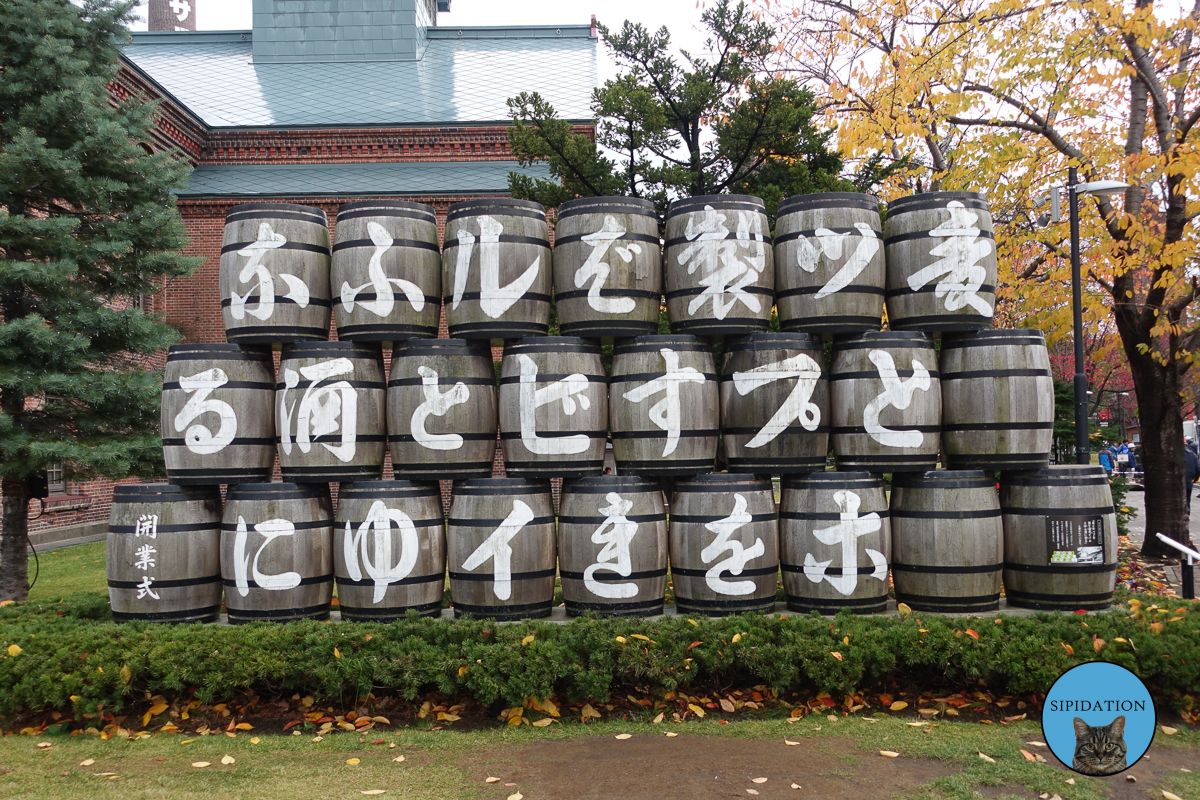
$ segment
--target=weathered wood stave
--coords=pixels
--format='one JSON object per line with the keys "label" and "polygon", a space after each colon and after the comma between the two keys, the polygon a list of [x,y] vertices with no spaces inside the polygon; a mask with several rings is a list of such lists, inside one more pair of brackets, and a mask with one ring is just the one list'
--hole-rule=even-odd
{"label": "weathered wood stave", "polygon": [[[221,572],[226,591],[225,603],[230,624],[259,621],[284,622],[302,619],[328,620],[334,582],[333,567],[333,517],[328,484],[263,483],[238,485],[229,491],[221,525]],[[272,536],[267,536],[255,526],[260,526]]]}
{"label": "weathered wood stave", "polygon": [[[491,353],[487,343],[460,339],[410,340],[393,350],[387,393],[387,428],[394,473],[410,480],[457,480],[492,476],[497,439],[497,404],[496,379]],[[436,412],[442,405],[464,397],[462,401],[450,406],[440,416]],[[425,380],[431,381],[430,395],[426,395]],[[456,392],[443,402],[436,398]]]}
{"label": "weathered wood stave", "polygon": [[1005,545],[999,499],[994,480],[978,470],[936,470],[897,477],[892,487],[891,506],[893,546],[892,571],[897,601],[905,603],[915,610],[949,613],[971,613],[998,609]]}
{"label": "weathered wood stave", "polygon": [[[715,473],[695,477],[677,484],[671,501],[669,527],[669,543],[671,571],[676,607],[679,612],[718,616],[749,612],[766,613],[773,612],[779,571],[778,544],[778,521],[771,482],[746,475]],[[740,563],[741,569],[735,573],[721,565],[758,550],[762,552]],[[723,536],[730,545],[706,560],[703,553]],[[739,508],[746,521],[735,528],[734,514]],[[723,531],[715,532],[706,526],[716,523]]]}
{"label": "weathered wood stave", "polygon": [[[276,432],[281,473],[285,481],[308,483],[377,478],[381,476],[386,436],[386,390],[381,349],[378,343],[328,341],[289,345],[282,353],[276,392]],[[348,429],[353,407],[354,431]],[[335,423],[334,429],[325,432],[325,427]]]}
{"label": "weathered wood stave", "polygon": [[334,573],[342,619],[350,621],[390,621],[403,618],[410,609],[422,616],[440,616],[444,591],[446,567],[446,539],[440,492],[437,483],[396,480],[378,480],[341,484],[338,496],[338,506],[334,519]]}
{"label": "weathered wood stave", "polygon": [[[640,336],[615,346],[609,396],[609,424],[616,462],[620,472],[653,476],[685,476],[711,471],[715,462],[719,429],[719,393],[714,361],[710,348],[691,335]],[[678,438],[672,443],[673,419],[669,393],[671,385],[677,387],[679,400]],[[659,427],[651,418],[652,410],[660,403],[667,403],[660,416],[666,427]],[[669,374],[687,374],[696,380],[671,379],[659,381]],[[677,362],[675,373],[670,372],[671,361]],[[657,386],[669,387],[655,392]]]}
{"label": "weathered wood stave", "polygon": [[[1116,579],[1118,533],[1115,510],[1107,477],[1102,467],[1094,465],[1065,465],[1048,467],[1035,472],[1005,474],[1001,484],[1000,500],[1005,538],[1004,563],[1004,582],[1006,598],[1011,605],[1042,610],[1104,610],[1111,605]],[[1064,523],[1084,522],[1101,550],[1101,560],[1095,563],[1051,563],[1053,529]]]}
{"label": "weathered wood stave", "polygon": [[326,213],[319,208],[285,203],[255,203],[233,206],[227,214],[220,260],[219,281],[226,340],[241,344],[264,344],[328,339],[332,305],[330,291],[331,246]]}
{"label": "weathered wood stave", "polygon": [[1039,330],[990,330],[944,337],[940,361],[940,382],[942,394],[942,449],[950,468],[1025,471],[1042,469],[1048,465],[1053,443],[1054,405],[1053,375],[1043,335]]}
{"label": "weathered wood stave", "polygon": [[[559,570],[566,612],[569,617],[591,612],[601,616],[649,616],[661,614],[663,610],[668,560],[668,527],[663,495],[658,483],[630,476],[600,476],[565,481],[562,490],[558,523]],[[617,546],[613,540],[629,531],[617,529],[631,524],[635,529],[628,542],[629,561],[621,570],[619,553],[617,568],[595,569],[600,563],[599,555],[607,549]],[[608,535],[608,541],[596,542],[596,534]],[[588,581],[599,586],[604,595],[598,594]],[[618,515],[625,503],[630,504],[628,510]],[[614,565],[610,554],[603,563]]]}
{"label": "weathered wood stave", "polygon": [[442,268],[435,209],[425,204],[394,200],[373,200],[342,204],[339,208],[332,251],[331,282],[334,315],[339,340],[394,342],[416,337],[436,337],[442,301]]}
{"label": "weathered wood stave", "polygon": [[[760,198],[747,195],[711,195],[686,198],[672,202],[667,215],[664,236],[665,297],[672,333],[712,337],[749,334],[767,329],[774,301],[774,258],[764,204]],[[711,279],[735,261],[741,268],[722,281]],[[713,287],[723,290],[713,294]]]}
{"label": "weathered wood stave", "polygon": [[[552,608],[556,569],[555,521],[548,482],[533,482],[515,478],[487,478],[467,481],[455,486],[448,528],[447,559],[454,615],[490,618],[500,621],[549,617]],[[505,580],[495,557],[488,557],[484,547],[497,533],[512,553],[508,557],[509,577]],[[513,535],[507,537],[507,531],[520,520],[526,520]],[[477,562],[470,561],[478,550],[483,558]],[[508,520],[510,527],[501,534],[501,529]]]}
{"label": "weathered wood stave", "polygon": [[[883,611],[888,601],[887,570],[892,557],[892,528],[883,479],[866,472],[817,472],[808,475],[785,478],[782,483],[779,513],[780,539],[780,564],[788,609],[805,612],[816,611],[826,615],[846,610],[861,614]],[[854,565],[847,565],[837,546],[824,543],[814,534],[836,526],[843,521],[843,508],[850,509],[856,502],[841,493],[852,494],[859,504],[855,509],[859,518],[877,515],[879,526],[877,530],[856,535]],[[884,562],[881,579],[878,565],[869,550],[880,554]],[[846,586],[844,577],[852,569],[857,576],[852,586]],[[820,562],[834,562],[838,565],[821,567]],[[843,587],[835,586],[836,579],[842,579]]]}
{"label": "weathered wood stave", "polygon": [[[940,438],[942,408],[936,354],[930,340],[920,332],[867,332],[835,342],[830,376],[832,441],[838,468],[882,473],[929,470],[936,467]],[[905,409],[883,404],[886,385],[879,375],[881,367],[872,360],[873,355],[886,365],[889,359],[900,381],[922,380],[921,371],[928,372],[928,389],[914,389]],[[906,443],[903,439],[894,439],[888,431],[913,431],[921,433],[921,442]],[[887,430],[873,434],[867,431],[867,415],[874,408],[878,413],[877,424]]]}
{"label": "weathered wood stave", "polygon": [[181,486],[170,484],[137,484],[117,486],[114,490],[106,541],[106,568],[109,598],[114,622],[143,621],[171,623],[210,622],[218,620],[222,595],[220,560],[221,502],[215,487]]}
{"label": "weathered wood stave", "polygon": [[[722,436],[726,462],[730,471],[764,474],[795,474],[824,470],[829,446],[829,389],[823,348],[819,340],[805,333],[758,333],[728,345],[720,378],[720,412]],[[786,407],[794,408],[794,412],[777,420],[776,415],[785,413]],[[763,383],[765,374],[783,376]]]}
{"label": "weathered wood stave", "polygon": [[168,479],[177,485],[213,485],[269,481],[275,458],[274,403],[275,384],[273,358],[268,350],[231,344],[195,344],[174,345],[169,349],[165,365],[160,420],[164,457]]}
{"label": "weathered wood stave", "polygon": [[[556,313],[562,335],[597,338],[606,337],[624,338],[655,333],[658,327],[662,297],[662,266],[658,223],[652,202],[638,198],[615,197],[588,197],[565,202],[557,208],[553,257]],[[609,271],[601,279],[595,270],[606,265]],[[600,258],[595,265],[588,264],[598,253]]]}
{"label": "weathered wood stave", "polygon": [[985,195],[973,192],[931,192],[898,199],[889,203],[884,230],[887,273],[886,302],[889,324],[893,330],[962,331],[990,327],[994,313],[997,276],[997,263],[991,217]]}
{"label": "weathered wood stave", "polygon": [[[447,215],[442,261],[442,285],[450,337],[473,339],[498,339],[546,335],[549,327],[552,272],[551,253],[544,207],[537,203],[511,199],[479,199],[452,204]],[[484,262],[497,270],[496,287],[484,286],[480,265]],[[489,249],[486,257],[483,252],[485,243]]]}
{"label": "weathered wood stave", "polygon": [[[607,381],[598,344],[577,337],[560,336],[556,337],[526,337],[505,347],[499,383],[499,427],[506,472],[514,477],[546,478],[597,475],[602,472],[607,438],[608,414]],[[538,392],[551,399],[540,406],[536,403]]]}
{"label": "weathered wood stave", "polygon": [[846,333],[881,329],[886,277],[882,227],[878,200],[870,195],[845,192],[831,192],[796,196],[785,199],[779,205],[774,241],[775,276],[775,297],[782,330],[818,333]]}

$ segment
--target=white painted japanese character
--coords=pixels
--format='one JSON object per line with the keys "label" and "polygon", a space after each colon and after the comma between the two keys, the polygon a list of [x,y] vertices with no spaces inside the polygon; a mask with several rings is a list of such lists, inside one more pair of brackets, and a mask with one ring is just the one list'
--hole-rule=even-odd
{"label": "white painted japanese character", "polygon": [[[625,229],[615,217],[607,214],[600,230],[580,237],[582,241],[591,245],[593,249],[586,261],[576,272],[574,277],[575,287],[580,288],[592,279],[587,295],[589,306],[598,312],[610,314],[627,314],[633,312],[637,302],[631,297],[602,297],[600,292],[611,273],[611,266],[603,260],[613,243],[626,233]],[[641,245],[632,243],[625,247],[618,246],[614,248],[619,257],[627,263],[631,262],[634,253],[641,253]]]}
{"label": "white painted japanese character", "polygon": [[[814,583],[826,581],[841,594],[847,596],[854,592],[858,583],[857,541],[859,537],[880,531],[883,522],[876,511],[861,516],[857,513],[862,501],[856,492],[848,490],[838,490],[833,498],[840,510],[840,521],[831,527],[814,530],[813,534],[822,544],[841,547],[841,576],[831,576],[826,572],[833,559],[818,562],[811,552],[805,554],[804,575]],[[865,552],[872,562],[875,570],[868,576],[886,582],[888,567],[887,561],[880,551],[866,548]]]}
{"label": "white painted japanese character", "polygon": [[191,6],[189,0],[170,0],[168,4],[171,11],[175,13],[177,20],[181,22],[185,21],[188,17],[191,10]]}
{"label": "white painted japanese character", "polygon": [[[718,212],[710,206],[706,206],[698,224],[695,217],[689,217],[684,236],[691,243],[679,252],[678,263],[687,266],[689,275],[701,270],[700,284],[705,289],[689,302],[688,313],[693,316],[711,298],[713,305],[713,316],[722,320],[739,301],[756,313],[763,309],[758,298],[744,290],[754,284],[765,269],[766,252],[758,215],[743,211],[737,211],[738,227],[734,238],[727,238],[730,232],[726,224],[726,215]],[[743,257],[739,258],[739,250],[749,250]]]}
{"label": "white painted japanese character", "polygon": [[747,501],[741,493],[735,495],[735,504],[732,513],[725,518],[708,523],[703,527],[718,535],[701,552],[702,561],[707,565],[728,551],[730,556],[708,568],[705,577],[706,583],[711,590],[719,594],[733,596],[752,594],[757,589],[755,581],[727,581],[720,577],[723,571],[735,576],[741,574],[747,563],[765,554],[765,546],[761,538],[756,538],[754,544],[747,548],[740,542],[729,538],[736,531],[752,521],[752,515],[747,512]]}
{"label": "white painted japanese character", "polygon": [[493,560],[493,591],[498,600],[507,600],[511,598],[512,586],[511,559],[512,554],[511,541],[534,517],[532,509],[525,503],[519,500],[513,500],[513,509],[501,524],[466,560],[463,564],[464,571],[472,571],[489,560]]}
{"label": "white painted japanese character", "polygon": [[[406,280],[388,278],[382,267],[382,256],[394,245],[394,240],[382,226],[372,221],[368,223],[368,232],[376,249],[368,262],[368,283],[352,288],[348,282],[343,282],[341,289],[341,302],[348,312],[353,312],[356,303],[364,309],[380,317],[385,317],[393,311],[395,302],[392,287],[393,283],[404,294],[414,311],[422,311],[425,302],[424,293],[418,286]],[[356,301],[358,294],[369,288],[375,293],[375,300]]]}
{"label": "white painted japanese character", "polygon": [[138,591],[136,599],[144,599],[147,595],[156,600],[160,600],[160,596],[151,589],[152,583],[155,579],[150,576],[143,576],[142,581],[135,587]]}
{"label": "white painted japanese character", "polygon": [[[374,581],[373,604],[378,604],[384,599],[388,585],[407,577],[415,566],[420,547],[416,529],[411,518],[401,510],[388,508],[384,502],[378,500],[373,502],[364,521],[359,526],[357,532],[352,534],[350,521],[346,522],[343,552],[349,577],[355,581],[362,580],[363,570]],[[400,551],[398,560],[393,565],[391,527],[393,522],[400,531]],[[373,537],[373,556],[368,549],[368,535]]]}
{"label": "white painted japanese character", "polygon": [[[275,291],[274,280],[270,272],[262,263],[268,252],[281,247],[287,243],[286,237],[274,232],[270,224],[265,222],[259,225],[258,239],[237,252],[248,259],[238,276],[238,284],[246,283],[257,277],[258,282],[243,295],[231,290],[230,316],[241,321],[247,314],[261,320],[265,320],[272,316],[275,304]],[[292,300],[301,308],[306,308],[310,301],[310,292],[303,280],[289,273],[278,273],[279,277],[288,288],[283,297]],[[255,308],[246,308],[247,300],[257,292],[258,302]]]}
{"label": "white painted japanese character", "polygon": [[908,408],[915,392],[929,390],[932,384],[928,370],[916,358],[912,360],[913,375],[904,381],[899,377],[892,356],[884,350],[871,350],[868,357],[876,366],[885,390],[868,403],[864,410],[864,426],[867,433],[876,441],[886,446],[901,448],[920,448],[925,435],[917,429],[895,430],[884,427],[879,422],[880,413],[890,406],[902,411]]}
{"label": "white painted japanese character", "polygon": [[[858,244],[854,252],[842,266],[816,294],[815,299],[822,299],[843,289],[856,278],[879,251],[881,243],[875,232],[868,223],[853,223],[859,234],[857,239]],[[840,259],[844,248],[854,233],[838,233],[826,228],[817,228],[812,237],[799,237],[796,253],[798,265],[808,273],[814,273],[822,251],[829,259]],[[816,240],[817,247],[811,241]]]}
{"label": "white painted japanese character", "polygon": [[469,389],[464,383],[458,382],[446,392],[440,392],[438,387],[439,375],[434,369],[424,366],[418,366],[418,372],[422,379],[422,388],[424,400],[413,412],[410,422],[413,439],[426,448],[433,450],[455,450],[461,448],[464,441],[462,436],[456,433],[438,434],[429,434],[425,428],[425,422],[430,415],[441,417],[448,413],[451,408],[468,402],[470,394]]}
{"label": "white painted japanese character", "polygon": [[[184,376],[179,379],[180,388],[191,396],[172,420],[176,433],[186,429],[184,439],[188,450],[201,455],[209,455],[219,452],[233,441],[236,435],[238,423],[235,410],[226,402],[209,398],[210,393],[229,382],[226,374],[221,368],[213,368],[191,376]],[[218,415],[219,426],[215,435],[204,424],[188,425],[206,412]]]}
{"label": "white painted japanese character", "polygon": [[586,394],[588,387],[588,377],[582,374],[576,373],[552,382],[541,388],[537,388],[538,367],[529,356],[522,354],[517,357],[521,372],[519,386],[519,415],[521,427],[521,441],[530,452],[542,455],[560,455],[581,453],[587,450],[592,440],[584,433],[564,437],[538,438],[536,427],[536,408],[560,402],[566,415],[572,416],[578,407],[590,409],[590,401]]}
{"label": "white painted japanese character", "polygon": [[[499,318],[524,296],[537,278],[540,262],[540,253],[520,277],[504,286],[500,286],[500,236],[503,232],[503,225],[490,216],[482,215],[478,218],[480,229],[478,240],[480,256],[479,260],[480,278],[480,307],[487,316],[493,319]],[[456,264],[454,288],[451,309],[457,309],[466,287],[471,259],[476,243],[476,236],[461,227],[457,234],[459,244]]]}
{"label": "white painted japanese character", "polygon": [[763,428],[746,444],[746,448],[757,448],[766,445],[787,429],[794,421],[799,422],[805,430],[812,431],[818,427],[821,419],[820,408],[810,401],[821,375],[821,367],[808,355],[801,353],[783,360],[760,366],[747,371],[734,373],[733,380],[736,391],[743,396],[755,389],[775,381],[796,378],[795,387]]}
{"label": "white painted japanese character", "polygon": [[137,559],[134,566],[144,571],[155,566],[156,562],[153,556],[156,554],[157,550],[148,544],[144,544],[135,551]]}
{"label": "white painted japanese character", "polygon": [[[292,448],[292,427],[294,418],[296,430],[295,441],[301,453],[309,453],[314,439],[337,432],[339,436],[338,444],[318,443],[343,462],[349,462],[355,455],[357,431],[357,391],[347,380],[327,382],[334,377],[353,374],[354,364],[347,358],[336,358],[299,368],[299,373],[289,367],[283,370],[285,389],[280,395],[280,442],[284,453],[290,455]],[[290,407],[286,405],[287,393],[297,386],[301,376],[311,382],[300,399],[298,411],[294,400]]]}
{"label": "white painted japanese character", "polygon": [[934,256],[939,256],[939,260],[908,277],[909,287],[915,291],[932,281],[941,278],[935,289],[936,298],[944,298],[946,310],[955,311],[967,306],[983,316],[992,316],[993,306],[977,294],[987,276],[986,268],[978,262],[992,253],[993,245],[990,240],[979,236],[982,231],[975,225],[980,215],[968,209],[958,200],[947,203],[950,218],[929,232],[929,236],[942,239],[929,253]]}
{"label": "white painted japanese character", "polygon": [[662,457],[670,455],[676,450],[680,436],[681,423],[680,388],[683,383],[690,382],[704,384],[705,376],[693,367],[680,368],[678,353],[669,349],[660,349],[667,371],[661,376],[623,393],[624,398],[634,403],[640,403],[644,400],[661,392],[664,396],[662,400],[650,407],[648,415],[651,422],[668,433]]}
{"label": "white painted japanese character", "polygon": [[255,553],[252,560],[246,553],[248,541],[248,531],[244,518],[239,515],[235,537],[234,550],[234,562],[235,584],[238,592],[243,598],[249,594],[249,578],[253,578],[259,588],[272,591],[288,590],[300,585],[302,578],[298,572],[287,572],[269,575],[260,572],[258,566],[259,559],[263,551],[276,539],[295,536],[295,527],[291,521],[279,518],[267,520],[254,525],[254,530],[264,538]]}
{"label": "white painted japanese character", "polygon": [[151,539],[156,539],[157,535],[157,526],[159,519],[158,515],[148,514],[143,514],[137,520],[135,526],[134,534],[135,538],[144,536]]}
{"label": "white painted japanese character", "polygon": [[604,545],[597,555],[597,562],[588,566],[583,573],[584,584],[589,591],[598,596],[610,599],[627,599],[635,597],[638,593],[637,583],[619,583],[599,581],[593,576],[600,570],[613,572],[627,578],[632,572],[631,542],[637,532],[638,526],[636,522],[628,520],[626,516],[633,507],[633,502],[623,499],[617,492],[610,492],[605,496],[609,505],[598,509],[599,513],[607,515],[605,519],[591,535],[591,542]]}

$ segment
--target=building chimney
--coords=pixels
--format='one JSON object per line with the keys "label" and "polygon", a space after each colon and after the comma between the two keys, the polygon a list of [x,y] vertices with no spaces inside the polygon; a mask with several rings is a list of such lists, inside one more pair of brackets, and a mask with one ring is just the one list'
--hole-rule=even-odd
{"label": "building chimney", "polygon": [[148,0],[149,4],[148,17],[148,29],[152,31],[196,31],[196,13],[195,8],[197,0]]}
{"label": "building chimney", "polygon": [[439,0],[253,0],[253,19],[252,56],[255,63],[280,63],[420,60],[427,45],[427,30],[436,25]]}

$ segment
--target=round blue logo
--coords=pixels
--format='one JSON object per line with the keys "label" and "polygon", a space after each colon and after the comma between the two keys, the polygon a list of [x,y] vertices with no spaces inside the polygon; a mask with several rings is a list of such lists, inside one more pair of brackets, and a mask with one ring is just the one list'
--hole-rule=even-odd
{"label": "round blue logo", "polygon": [[1157,723],[1155,707],[1147,687],[1135,674],[1121,666],[1104,662],[1089,662],[1075,667],[1060,676],[1047,695],[1042,716],[1043,734],[1050,749],[1064,765],[1081,774],[1097,776],[1114,775],[1132,766],[1145,754],[1153,739]]}

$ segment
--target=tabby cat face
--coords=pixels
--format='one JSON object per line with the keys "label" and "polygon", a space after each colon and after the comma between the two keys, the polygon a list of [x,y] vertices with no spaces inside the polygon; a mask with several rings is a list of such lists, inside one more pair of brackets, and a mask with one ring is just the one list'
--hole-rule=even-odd
{"label": "tabby cat face", "polygon": [[1072,768],[1081,773],[1091,775],[1110,775],[1125,769],[1127,748],[1123,736],[1125,718],[1122,714],[1106,726],[1089,726],[1082,718],[1074,717],[1074,726],[1076,734],[1076,747]]}

